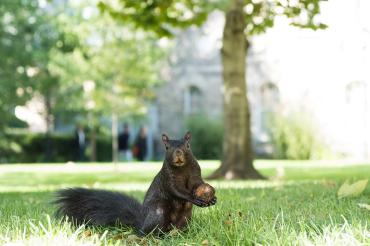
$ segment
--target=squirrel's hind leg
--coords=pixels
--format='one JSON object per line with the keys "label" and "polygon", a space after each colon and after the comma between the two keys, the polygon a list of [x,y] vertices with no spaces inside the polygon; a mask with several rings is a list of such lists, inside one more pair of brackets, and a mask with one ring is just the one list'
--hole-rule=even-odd
{"label": "squirrel's hind leg", "polygon": [[157,233],[166,232],[168,226],[166,226],[165,219],[165,211],[162,207],[158,207],[155,209],[151,209],[148,213],[144,220],[140,230],[141,235],[145,235],[153,231],[153,232],[157,234]]}
{"label": "squirrel's hind leg", "polygon": [[172,222],[176,227],[176,228],[180,230],[184,230],[190,222],[192,214],[192,203],[188,202],[183,203],[178,211],[175,212],[179,215],[178,216],[173,218],[174,219]]}

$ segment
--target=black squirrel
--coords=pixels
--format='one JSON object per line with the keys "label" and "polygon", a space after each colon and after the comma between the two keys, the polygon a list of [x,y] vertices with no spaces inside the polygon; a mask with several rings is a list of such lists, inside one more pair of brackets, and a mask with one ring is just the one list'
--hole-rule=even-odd
{"label": "black squirrel", "polygon": [[[152,182],[145,196],[143,204],[141,204],[136,200],[124,194],[109,191],[80,188],[71,188],[58,191],[55,202],[58,206],[57,215],[63,217],[67,216],[78,224],[86,223],[92,225],[100,225],[105,226],[114,225],[118,222],[125,225],[134,227],[139,234],[144,235],[153,231],[155,233],[164,233],[169,231],[174,228],[180,229],[184,229],[191,219],[192,211],[192,205],[194,204],[200,207],[206,207],[216,204],[217,199],[214,195],[215,191],[213,187],[207,184],[202,180],[200,167],[191,150],[190,145],[191,134],[187,132],[182,140],[170,140],[167,135],[163,134],[162,139],[166,149],[165,158],[161,169]],[[206,194],[201,194],[204,189]]]}

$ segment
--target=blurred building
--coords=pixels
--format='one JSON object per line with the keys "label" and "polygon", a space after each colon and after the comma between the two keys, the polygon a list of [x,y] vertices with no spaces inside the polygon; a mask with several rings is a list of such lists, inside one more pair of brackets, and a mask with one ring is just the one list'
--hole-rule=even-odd
{"label": "blurred building", "polygon": [[[201,115],[210,119],[222,121],[222,104],[223,100],[222,89],[222,69],[220,52],[222,41],[222,36],[224,21],[224,13],[216,11],[210,15],[208,21],[200,28],[193,27],[178,34],[175,40],[175,46],[170,57],[170,65],[164,72],[167,82],[157,91],[156,112],[155,120],[149,120],[153,122],[157,120],[157,124],[154,128],[157,133],[155,135],[160,136],[160,132],[166,132],[172,136],[181,137],[186,129],[186,119],[193,115]],[[264,153],[272,150],[268,146],[268,141],[263,116],[266,110],[272,110],[274,106],[279,99],[277,86],[272,82],[268,75],[268,71],[260,56],[264,51],[257,51],[252,47],[249,52],[248,61],[248,93],[249,99],[253,113],[252,122],[252,129],[257,152]],[[267,95],[275,94],[271,97]]]}

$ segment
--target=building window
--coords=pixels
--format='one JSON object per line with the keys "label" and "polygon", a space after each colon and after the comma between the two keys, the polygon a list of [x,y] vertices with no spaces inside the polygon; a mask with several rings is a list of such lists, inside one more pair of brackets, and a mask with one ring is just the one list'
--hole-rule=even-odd
{"label": "building window", "polygon": [[346,102],[347,104],[357,106],[355,107],[363,106],[366,101],[367,89],[367,84],[363,82],[358,81],[354,81],[347,84],[345,88],[346,98]]}
{"label": "building window", "polygon": [[272,114],[278,110],[279,102],[280,101],[279,90],[277,86],[273,83],[271,82],[267,82],[263,84],[262,84],[260,88],[261,104],[261,128],[264,132],[265,131],[270,128],[269,123],[271,119]]}
{"label": "building window", "polygon": [[277,104],[280,100],[279,95],[279,90],[277,86],[275,84],[271,82],[267,82],[267,83],[262,84],[260,88],[261,98],[261,103],[264,109],[270,111],[274,111]]}
{"label": "building window", "polygon": [[[370,105],[368,96],[370,95],[369,87],[367,83],[363,81],[356,81],[348,83],[345,89],[346,110],[342,110],[343,120],[347,129],[349,129],[350,135],[349,133],[346,139],[348,143],[347,144],[353,148],[352,153],[357,154],[359,158],[368,159],[370,156],[370,127],[369,129],[370,116],[369,111]],[[347,134],[345,131],[343,134]]]}
{"label": "building window", "polygon": [[201,112],[203,107],[202,102],[202,93],[200,89],[198,87],[194,86],[190,86],[185,92],[184,97],[184,113],[187,115],[200,113]]}

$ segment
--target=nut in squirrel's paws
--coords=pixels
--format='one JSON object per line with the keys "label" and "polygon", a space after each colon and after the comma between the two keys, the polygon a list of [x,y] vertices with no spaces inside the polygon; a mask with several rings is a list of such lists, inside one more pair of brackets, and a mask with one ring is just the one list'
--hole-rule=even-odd
{"label": "nut in squirrel's paws", "polygon": [[212,205],[216,203],[215,190],[212,186],[206,183],[203,183],[195,189],[193,193],[194,193],[195,197],[199,198],[205,201],[208,205]]}

